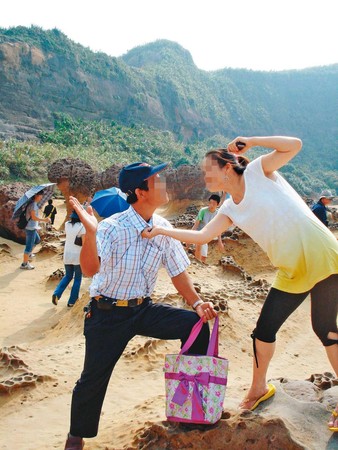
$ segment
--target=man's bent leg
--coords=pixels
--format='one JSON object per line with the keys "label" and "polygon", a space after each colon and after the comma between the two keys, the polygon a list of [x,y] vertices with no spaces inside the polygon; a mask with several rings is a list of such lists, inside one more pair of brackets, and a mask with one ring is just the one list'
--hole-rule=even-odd
{"label": "man's bent leg", "polygon": [[[157,304],[150,303],[142,311],[135,322],[136,334],[153,337],[166,340],[180,339],[183,345],[188,338],[193,327],[200,319],[198,315],[194,312],[180,308],[176,308],[166,304]],[[197,338],[190,348],[188,353],[195,354],[206,354],[209,341],[209,326],[207,322],[203,327]]]}
{"label": "man's bent leg", "polygon": [[[120,357],[128,342],[133,337],[131,324],[127,309],[130,308],[121,308],[110,311],[98,310],[96,302],[92,300],[92,306],[91,317],[85,319],[86,353],[83,371],[73,391],[71,411],[71,423],[70,432],[72,436],[89,437],[93,437],[97,435],[99,420],[103,402],[110,377],[116,363]],[[119,310],[124,310],[121,315]]]}

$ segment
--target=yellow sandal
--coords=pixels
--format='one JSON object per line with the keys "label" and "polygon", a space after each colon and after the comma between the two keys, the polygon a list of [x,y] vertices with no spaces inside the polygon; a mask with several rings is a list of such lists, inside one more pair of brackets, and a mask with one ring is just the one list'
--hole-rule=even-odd
{"label": "yellow sandal", "polygon": [[[337,427],[333,426],[328,426],[329,430],[333,432],[338,432],[338,427],[336,426]],[[331,415],[335,418],[337,418],[338,416],[338,412],[336,410],[332,410],[331,413]]]}
{"label": "yellow sandal", "polygon": [[[263,402],[270,398],[275,394],[276,390],[275,386],[273,384],[269,383],[268,384],[268,389],[267,393],[262,396],[256,400],[256,401],[251,408],[248,408],[248,409],[252,411],[257,408],[258,405]],[[248,403],[252,401],[254,401],[248,398],[241,403]],[[247,409],[246,408],[242,408],[245,409]]]}

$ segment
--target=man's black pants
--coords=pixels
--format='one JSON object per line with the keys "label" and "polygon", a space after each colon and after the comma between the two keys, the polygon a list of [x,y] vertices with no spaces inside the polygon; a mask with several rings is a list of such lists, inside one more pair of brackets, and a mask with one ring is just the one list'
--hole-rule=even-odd
{"label": "man's black pants", "polygon": [[[145,300],[141,305],[134,307],[115,307],[108,311],[98,309],[96,300],[92,300],[91,317],[85,319],[84,333],[86,340],[86,351],[83,371],[73,391],[71,411],[71,423],[70,432],[73,436],[88,437],[93,437],[97,435],[100,415],[108,383],[115,365],[119,359],[128,343],[134,336],[139,335],[152,337],[165,340],[181,339],[182,346],[189,336],[192,328],[200,318],[196,313],[179,308],[175,308],[165,304],[154,304],[149,300]],[[206,354],[209,338],[209,326],[205,323],[201,332],[188,352],[192,354]]]}

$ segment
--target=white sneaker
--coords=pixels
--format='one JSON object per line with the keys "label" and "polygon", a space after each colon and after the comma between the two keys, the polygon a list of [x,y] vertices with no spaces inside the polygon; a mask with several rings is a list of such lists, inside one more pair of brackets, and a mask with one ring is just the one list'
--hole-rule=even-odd
{"label": "white sneaker", "polygon": [[35,269],[35,266],[31,265],[28,261],[27,263],[22,263],[20,267],[20,269],[29,270]]}

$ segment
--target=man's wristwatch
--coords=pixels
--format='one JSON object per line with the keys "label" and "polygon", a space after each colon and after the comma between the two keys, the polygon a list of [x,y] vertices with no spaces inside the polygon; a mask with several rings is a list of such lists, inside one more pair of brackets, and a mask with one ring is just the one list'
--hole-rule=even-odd
{"label": "man's wristwatch", "polygon": [[204,303],[205,302],[201,299],[198,299],[192,306],[193,309],[196,310],[196,308],[200,305]]}

